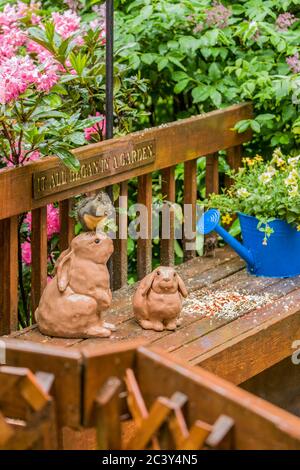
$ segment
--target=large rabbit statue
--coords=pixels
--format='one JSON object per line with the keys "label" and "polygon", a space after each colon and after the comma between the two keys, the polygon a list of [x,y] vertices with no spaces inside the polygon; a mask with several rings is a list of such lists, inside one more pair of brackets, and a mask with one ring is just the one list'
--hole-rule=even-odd
{"label": "large rabbit statue", "polygon": [[52,336],[74,338],[103,337],[109,337],[114,326],[101,321],[101,313],[110,306],[112,297],[109,274],[106,264],[113,251],[113,241],[103,232],[95,232],[83,232],[72,240],[69,249],[62,252],[56,263],[56,272],[54,277],[45,288],[35,315],[39,330],[44,334]]}
{"label": "large rabbit statue", "polygon": [[182,308],[182,297],[187,297],[188,294],[184,282],[172,267],[166,267],[162,266],[157,268],[143,279],[140,283],[133,297],[133,311],[136,319],[143,329],[152,329],[156,331],[171,330],[175,330],[181,323],[180,315]]}

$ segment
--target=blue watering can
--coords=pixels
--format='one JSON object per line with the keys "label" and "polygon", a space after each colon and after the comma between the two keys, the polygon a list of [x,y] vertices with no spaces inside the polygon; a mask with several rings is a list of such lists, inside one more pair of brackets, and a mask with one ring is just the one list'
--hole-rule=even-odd
{"label": "blue watering can", "polygon": [[213,231],[217,232],[247,263],[247,269],[249,273],[258,276],[274,277],[275,278],[292,277],[300,274],[300,232],[283,220],[276,219],[267,224],[273,229],[273,232],[268,240],[266,245],[263,244],[264,237],[264,233],[258,230],[257,226],[259,222],[257,218],[240,213],[238,214],[242,232],[243,244],[238,241],[219,225],[220,215],[219,211],[215,209],[210,209],[200,218],[197,224],[197,229],[199,233],[205,235]]}

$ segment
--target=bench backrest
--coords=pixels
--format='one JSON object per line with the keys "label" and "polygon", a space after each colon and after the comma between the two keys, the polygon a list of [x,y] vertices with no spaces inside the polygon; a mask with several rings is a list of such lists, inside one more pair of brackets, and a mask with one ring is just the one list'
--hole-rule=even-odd
{"label": "bench backrest", "polygon": [[[91,192],[116,183],[120,185],[120,196],[127,196],[128,180],[138,178],[138,190],[137,201],[147,207],[149,216],[146,230],[149,237],[137,240],[137,270],[139,279],[151,271],[152,253],[151,229],[152,175],[153,171],[160,171],[162,179],[162,195],[170,202],[175,202],[175,181],[174,170],[177,164],[184,163],[184,203],[196,209],[197,191],[197,158],[207,156],[206,175],[206,193],[217,192],[219,188],[218,167],[218,151],[226,149],[228,164],[234,168],[239,167],[241,158],[241,144],[250,138],[250,132],[239,134],[231,129],[239,120],[251,118],[252,113],[251,104],[245,103],[131,134],[111,140],[85,146],[74,151],[82,164],[79,174],[72,173],[64,167],[56,157],[48,157],[19,168],[0,171],[0,334],[7,334],[18,328],[18,277],[21,273],[21,268],[18,264],[18,231],[21,214],[32,211],[32,271],[31,278],[32,290],[31,309],[35,310],[47,281],[47,203],[59,202],[61,224],[60,241],[60,250],[65,249],[74,235],[74,221],[69,216],[74,196],[87,192]],[[127,284],[127,239],[116,239],[115,244],[112,284],[115,290]],[[168,265],[174,262],[174,241],[171,235],[170,239],[161,240],[161,264]],[[185,261],[195,256],[195,250],[188,249],[187,243],[191,240],[183,240]],[[127,227],[127,216],[123,211],[118,215],[117,226]],[[195,230],[196,211],[193,210],[192,230]]]}

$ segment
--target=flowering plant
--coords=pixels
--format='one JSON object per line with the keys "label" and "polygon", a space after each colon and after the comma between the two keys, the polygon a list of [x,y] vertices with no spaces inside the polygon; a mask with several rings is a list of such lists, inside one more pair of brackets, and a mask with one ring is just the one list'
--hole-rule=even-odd
{"label": "flowering plant", "polygon": [[[89,22],[85,22],[75,11],[54,12],[41,10],[41,4],[32,2],[27,3],[20,2],[13,4],[6,4],[0,15],[0,103],[1,107],[0,126],[0,154],[2,166],[19,166],[45,155],[55,154],[67,165],[75,171],[79,169],[79,162],[70,150],[76,147],[103,139],[105,135],[105,25],[103,8],[91,14]],[[130,76],[126,67],[117,59],[115,67],[115,129],[118,134],[129,131],[132,120],[139,114],[135,90],[144,84],[135,77]]]}
{"label": "flowering plant", "polygon": [[300,155],[295,156],[284,155],[278,147],[274,152],[270,161],[265,162],[261,156],[257,155],[253,159],[247,158],[244,159],[244,166],[237,171],[230,171],[229,174],[233,181],[232,186],[219,195],[213,193],[207,202],[208,207],[218,208],[223,213],[222,222],[226,224],[232,221],[230,214],[237,212],[256,217],[259,220],[258,229],[265,232],[264,244],[273,231],[267,223],[275,219],[281,219],[291,224],[300,230]]}

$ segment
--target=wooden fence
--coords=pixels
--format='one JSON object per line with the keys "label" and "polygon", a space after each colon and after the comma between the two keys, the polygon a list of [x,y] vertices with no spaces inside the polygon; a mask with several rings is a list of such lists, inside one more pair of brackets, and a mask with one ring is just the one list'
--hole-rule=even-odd
{"label": "wooden fence", "polygon": [[[251,136],[250,132],[239,134],[232,129],[239,120],[251,118],[252,114],[251,104],[244,103],[154,128],[130,134],[126,136],[82,147],[74,151],[81,163],[81,169],[78,175],[66,169],[56,157],[48,157],[20,168],[3,170],[0,174],[0,334],[8,334],[18,328],[18,237],[19,215],[32,210],[32,234],[31,238],[32,250],[32,310],[36,307],[47,281],[47,203],[59,202],[61,224],[60,241],[60,250],[65,249],[74,235],[74,221],[69,216],[74,196],[99,189],[115,183],[120,184],[120,195],[127,196],[128,180],[138,177],[138,203],[144,204],[148,210],[147,239],[139,239],[137,243],[137,278],[141,278],[151,270],[152,254],[151,228],[152,176],[153,171],[161,171],[163,196],[170,202],[175,202],[175,182],[174,169],[177,164],[184,163],[184,203],[196,208],[197,192],[197,157],[207,156],[206,175],[206,188],[207,194],[218,191],[219,186],[218,163],[218,151],[227,149],[227,161],[232,168],[239,168],[241,159],[241,144],[249,140]],[[112,284],[115,289],[124,286],[127,282],[127,239],[116,239],[115,244],[113,277]],[[171,236],[169,240],[161,240],[161,259],[163,264],[172,264],[174,260],[174,240]],[[184,259],[187,260],[195,256],[195,251],[186,249],[186,243],[190,240],[184,240]],[[119,213],[117,226],[127,224],[127,216]],[[194,216],[193,225],[194,230],[196,221]]]}

